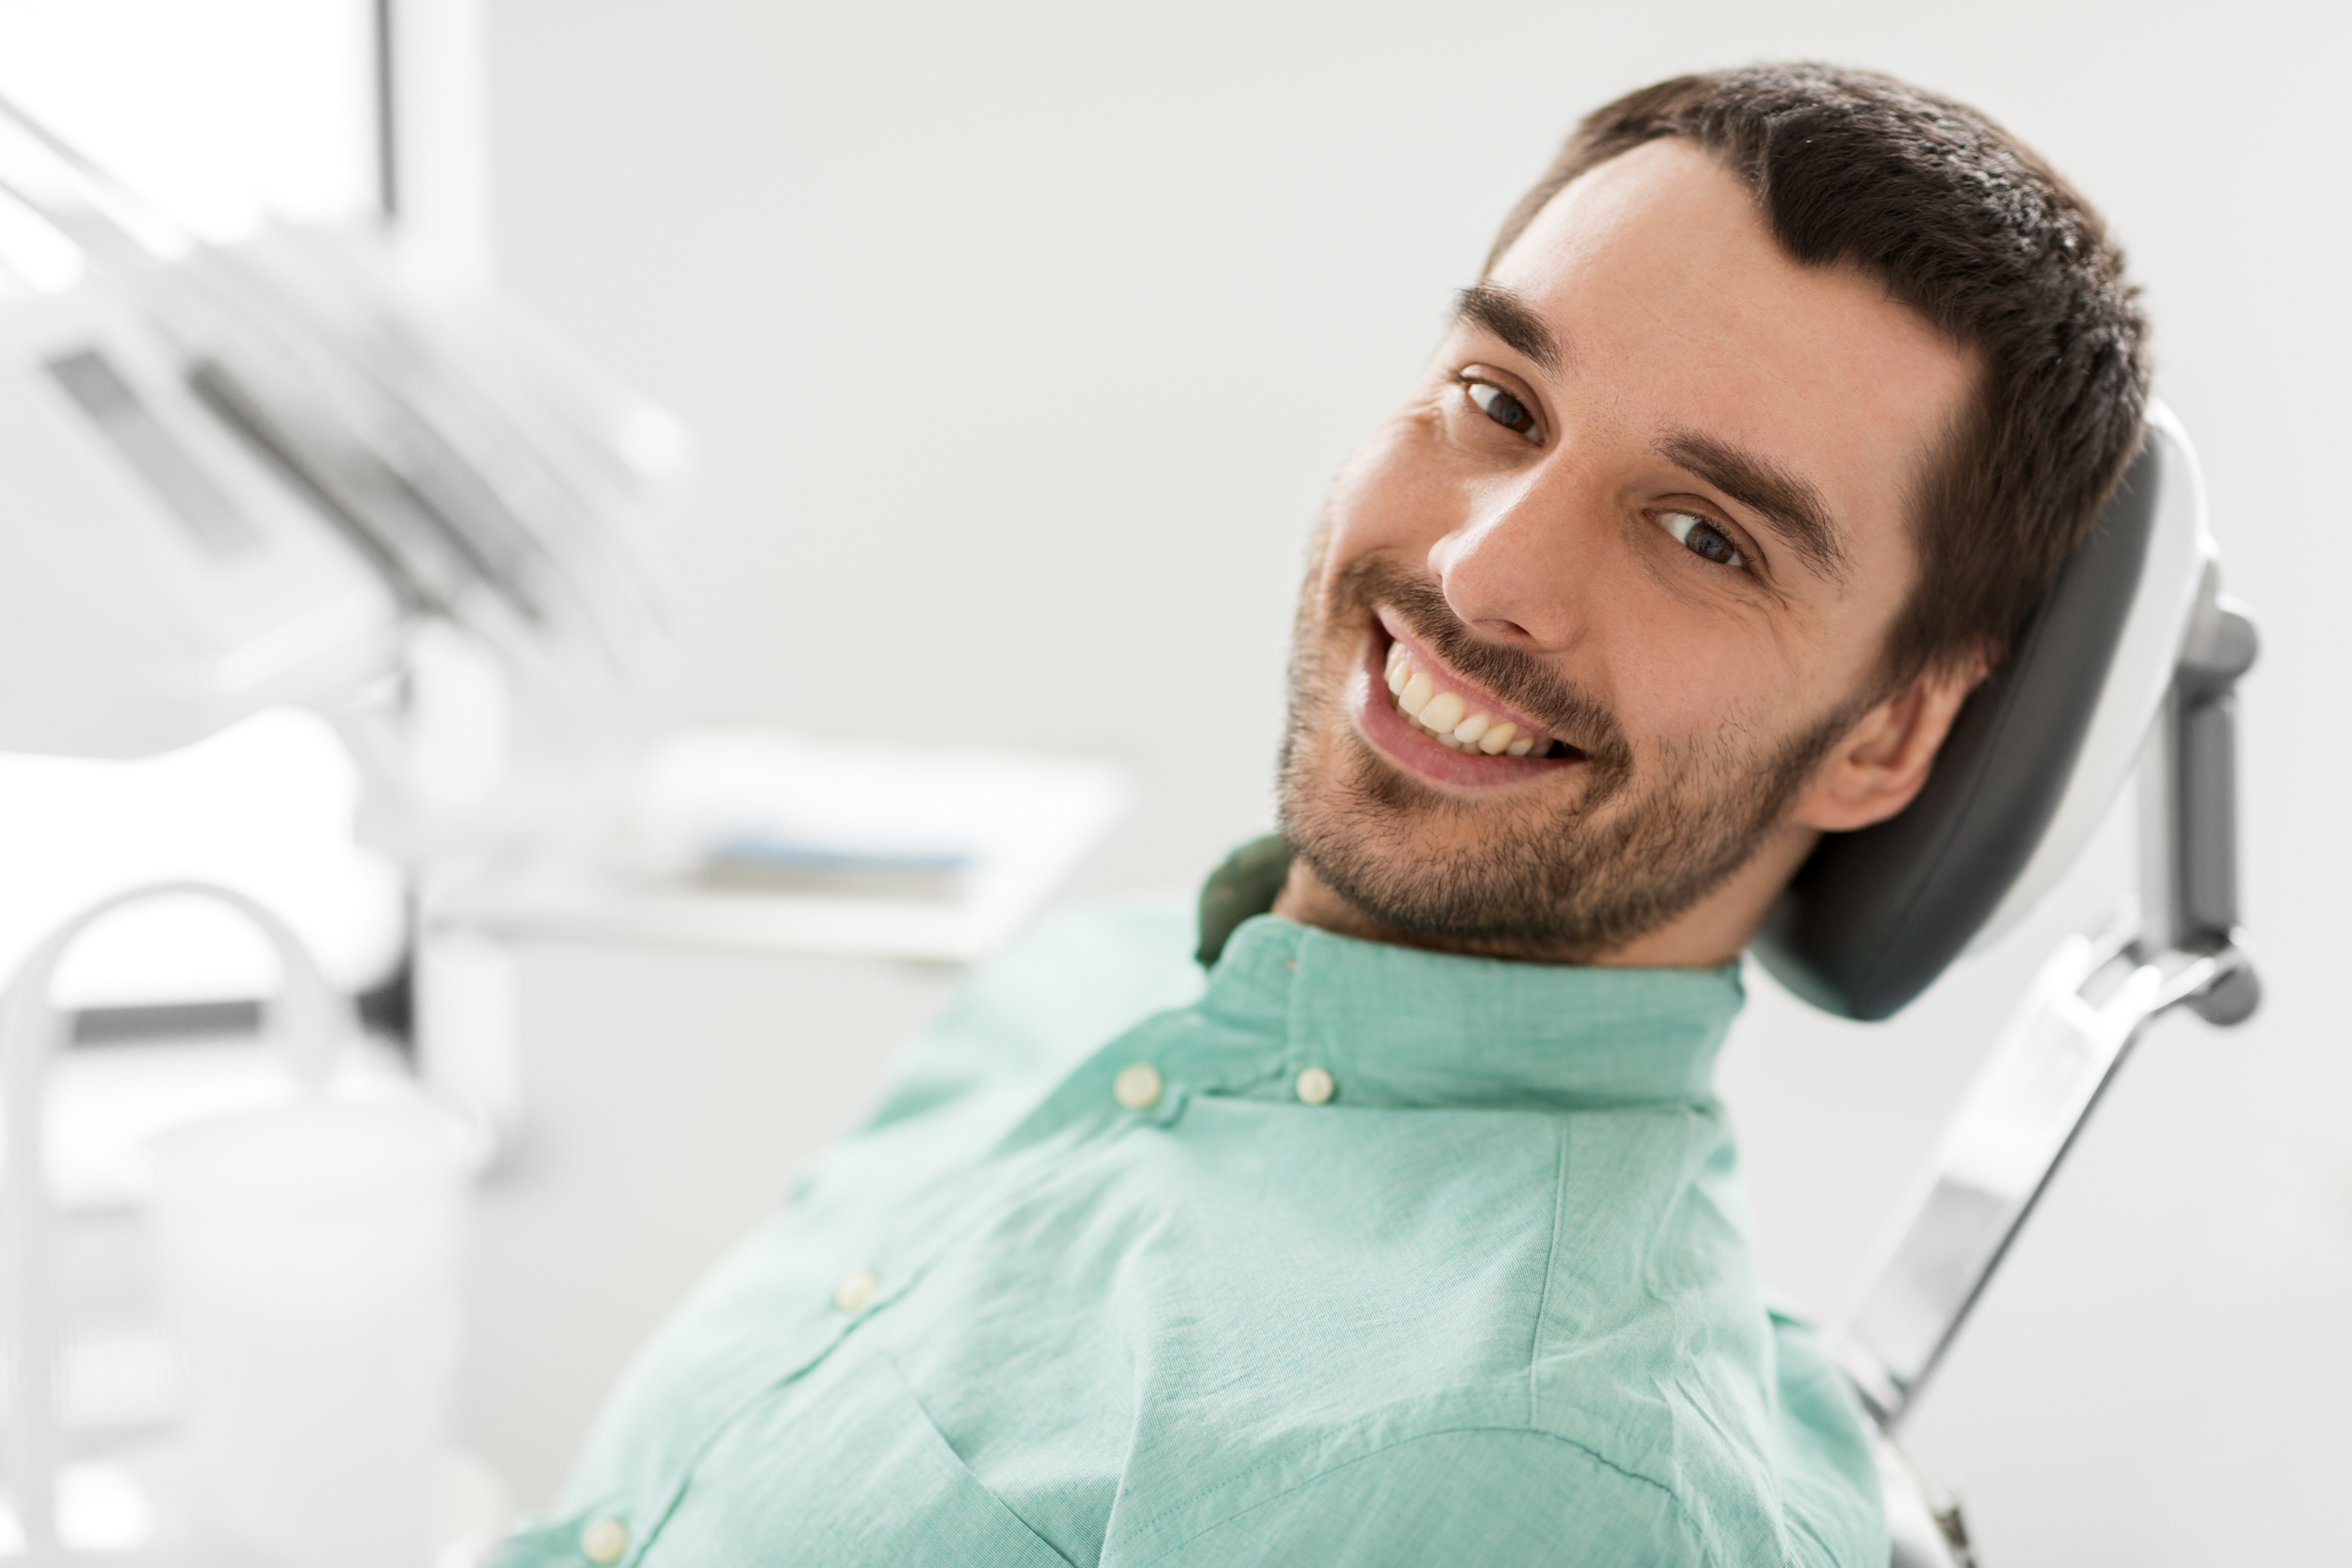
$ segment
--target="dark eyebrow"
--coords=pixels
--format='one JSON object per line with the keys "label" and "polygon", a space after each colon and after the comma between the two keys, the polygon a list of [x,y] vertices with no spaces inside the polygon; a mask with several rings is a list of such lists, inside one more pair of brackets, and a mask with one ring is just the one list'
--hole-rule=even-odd
{"label": "dark eyebrow", "polygon": [[1460,290],[1456,296],[1455,322],[1467,322],[1482,328],[1551,374],[1559,372],[1563,356],[1559,342],[1538,315],[1517,292],[1487,279]]}
{"label": "dark eyebrow", "polygon": [[1761,515],[1794,549],[1825,576],[1843,582],[1851,565],[1819,490],[1810,482],[1769,459],[1704,435],[1680,432],[1666,438],[1656,447],[1662,456]]}

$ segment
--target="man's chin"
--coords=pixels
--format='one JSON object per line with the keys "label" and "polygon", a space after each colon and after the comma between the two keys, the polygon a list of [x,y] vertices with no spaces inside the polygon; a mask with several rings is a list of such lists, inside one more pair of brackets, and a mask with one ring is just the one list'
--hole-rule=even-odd
{"label": "man's chin", "polygon": [[1418,733],[1369,735],[1352,714],[1342,714],[1286,752],[1282,794],[1285,821],[1303,816],[1346,825],[1347,837],[1391,846],[1395,858],[1447,864],[1519,843],[1545,841],[1590,813],[1590,763],[1554,761],[1505,778],[1476,773],[1466,783],[1446,767],[1465,760]]}
{"label": "man's chin", "polygon": [[1682,913],[1742,865],[1760,841],[1761,823],[1747,822],[1725,802],[1680,799],[1669,794],[1596,799],[1588,775],[1575,790],[1464,791],[1418,777],[1386,758],[1344,720],[1293,734],[1286,745],[1280,818],[1291,847],[1328,893],[1360,915],[1369,931],[1398,942],[1486,956],[1554,963],[1584,963],[1619,950]]}
{"label": "man's chin", "polygon": [[1551,858],[1527,840],[1541,834],[1524,802],[1482,801],[1420,777],[1385,757],[1360,736],[1344,728],[1292,746],[1282,794],[1282,825],[1292,849],[1328,891],[1372,924],[1404,941],[1500,955],[1587,956],[1582,944],[1567,941],[1549,918],[1562,902],[1545,872]]}

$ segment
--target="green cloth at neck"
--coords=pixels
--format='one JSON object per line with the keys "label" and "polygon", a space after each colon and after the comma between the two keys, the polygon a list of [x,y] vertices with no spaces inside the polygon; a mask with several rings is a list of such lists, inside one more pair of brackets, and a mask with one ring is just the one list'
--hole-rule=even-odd
{"label": "green cloth at neck", "polygon": [[1233,933],[1245,920],[1270,911],[1286,879],[1293,853],[1283,836],[1275,833],[1251,841],[1234,851],[1211,875],[1202,888],[1199,902],[1199,942],[1195,958],[1203,968],[1214,966]]}

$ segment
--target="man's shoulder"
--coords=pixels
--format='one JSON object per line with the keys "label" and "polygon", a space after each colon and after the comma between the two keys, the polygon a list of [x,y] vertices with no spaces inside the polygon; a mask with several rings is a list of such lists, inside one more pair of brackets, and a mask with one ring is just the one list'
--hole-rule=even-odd
{"label": "man's shoulder", "polygon": [[[1727,1289],[1704,1308],[1690,1300],[1625,1306],[1612,1330],[1595,1322],[1537,1331],[1529,1312],[1493,1311],[1483,1331],[1373,1332],[1365,1321],[1319,1391],[1286,1380],[1284,1368],[1217,1357],[1220,1366],[1250,1365],[1253,1384],[1280,1386],[1280,1400],[1185,1401],[1183,1421],[1157,1411],[1130,1458],[1105,1563],[1543,1562],[1570,1552],[1580,1562],[1786,1563],[1832,1568],[1882,1563],[1885,1542],[1874,1471],[1851,1400],[1805,1326],[1767,1311],[1752,1291]],[[1310,1334],[1297,1344],[1298,1361],[1317,1364],[1321,1349]]]}
{"label": "man's shoulder", "polygon": [[1105,1568],[1139,1568],[1147,1563],[1286,1564],[1310,1562],[1393,1563],[1539,1563],[1568,1555],[1579,1562],[1696,1564],[1710,1559],[1673,1489],[1553,1433],[1505,1422],[1372,1423],[1350,1431],[1323,1433],[1308,1445],[1263,1459],[1148,1518],[1121,1520],[1104,1552]]}
{"label": "man's shoulder", "polygon": [[1678,1520],[1708,1561],[1839,1564],[1883,1561],[1885,1530],[1861,1408],[1809,1323],[1768,1305],[1748,1255],[1709,1248],[1700,1237],[1683,1236],[1684,1254],[1647,1271],[1645,1300],[1580,1297],[1572,1284],[1573,1260],[1554,1273],[1551,1307],[1538,1330],[1529,1374],[1530,1426],[1674,1494]]}
{"label": "man's shoulder", "polygon": [[[1752,1279],[1730,1271],[1716,1290],[1660,1298],[1612,1290],[1584,1302],[1593,1312],[1558,1312],[1559,1274],[1576,1271],[1576,1258],[1556,1255],[1538,1292],[1499,1279],[1500,1295],[1526,1299],[1522,1310],[1495,1301],[1475,1330],[1442,1310],[1423,1321],[1436,1332],[1376,1332],[1372,1312],[1359,1311],[1349,1371],[1335,1364],[1320,1393],[1286,1384],[1282,1369],[1256,1365],[1257,1381],[1286,1387],[1276,1419],[1254,1403],[1159,1456],[1141,1450],[1133,1501],[1166,1495],[1164,1517],[1121,1521],[1117,1562],[1548,1562],[1570,1542],[1581,1562],[1786,1563],[1840,1568],[1884,1561],[1885,1534],[1874,1468],[1854,1403],[1809,1327],[1766,1307]],[[1302,1342],[1298,1359],[1314,1363],[1318,1352]]]}
{"label": "man's shoulder", "polygon": [[977,965],[945,1012],[907,1044],[875,1128],[921,1114],[979,1087],[1055,1077],[1146,1016],[1194,1000],[1202,989],[1203,974],[1191,956],[1195,941],[1193,911],[1183,894],[1131,894],[1080,904],[1049,918],[1001,953]]}
{"label": "man's shoulder", "polygon": [[1713,1425],[1714,1415],[1657,1393],[1617,1386],[1615,1407],[1593,1412],[1635,1429],[1654,1412],[1673,1438],[1663,1449],[1643,1434],[1528,1415],[1515,1420],[1483,1389],[1462,1400],[1406,1405],[1222,1445],[1222,1463],[1200,1467],[1163,1508],[1117,1520],[1102,1560],[1108,1565],[1371,1562],[1398,1564],[1567,1561],[1662,1565],[1780,1563],[1813,1568],[1879,1568],[1886,1542],[1870,1472],[1849,1475],[1835,1452],[1842,1436],[1802,1425],[1767,1435],[1758,1447]]}

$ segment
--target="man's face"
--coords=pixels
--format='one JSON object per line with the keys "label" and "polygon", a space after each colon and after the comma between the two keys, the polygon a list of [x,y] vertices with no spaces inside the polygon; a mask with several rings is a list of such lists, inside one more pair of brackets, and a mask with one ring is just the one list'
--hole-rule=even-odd
{"label": "man's face", "polygon": [[1282,780],[1284,825],[1295,849],[1330,891],[1381,925],[1477,951],[1574,959],[1601,956],[1675,917],[1738,873],[1775,834],[1804,833],[1802,803],[1822,759],[1876,702],[1880,653],[1916,574],[1907,529],[1916,488],[1963,412],[1976,374],[1969,357],[1868,278],[1844,268],[1802,268],[1782,253],[1746,189],[1692,142],[1648,143],[1591,172],[1551,201],[1469,300],[1413,394],[1369,436],[1338,482],[1302,597]]}

